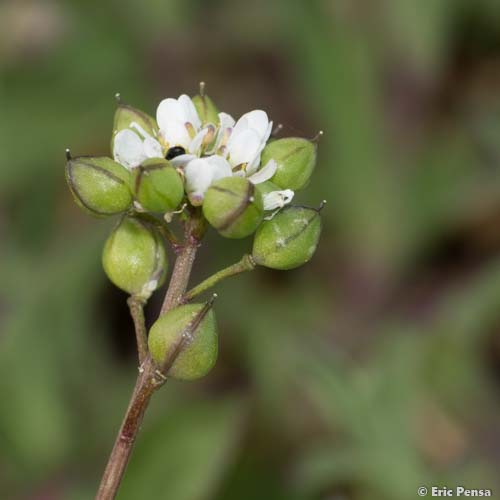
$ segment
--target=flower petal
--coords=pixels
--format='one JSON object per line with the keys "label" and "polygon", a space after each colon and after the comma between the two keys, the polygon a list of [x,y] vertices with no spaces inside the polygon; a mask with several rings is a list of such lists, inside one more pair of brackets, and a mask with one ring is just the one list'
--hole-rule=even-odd
{"label": "flower petal", "polygon": [[231,166],[227,160],[220,156],[214,155],[206,159],[212,169],[212,183],[222,178],[231,176],[233,175],[232,171]]}
{"label": "flower petal", "polygon": [[193,154],[198,154],[201,147],[204,139],[209,130],[208,128],[203,128],[205,129],[200,130],[192,140],[189,146],[189,152]]}
{"label": "flower petal", "polygon": [[149,137],[153,137],[148,133],[146,132],[142,126],[137,123],[137,122],[134,121],[130,123],[129,128],[134,129],[142,139],[145,139]]}
{"label": "flower petal", "polygon": [[161,101],[157,109],[156,118],[157,116],[157,122],[160,129],[166,129],[171,122],[179,122],[184,123],[185,121],[184,112],[182,107],[176,99],[168,98]]}
{"label": "flower petal", "polygon": [[269,121],[267,113],[261,110],[255,110],[242,115],[234,127],[233,134],[238,135],[246,130],[250,129],[254,130],[263,141],[267,141],[270,134],[270,127],[272,130],[272,122]]}
{"label": "flower petal", "polygon": [[[246,119],[248,123],[249,128],[256,130],[260,137],[263,138],[266,136],[270,124],[268,116],[266,112],[262,110],[255,110],[250,112],[243,115]],[[272,127],[272,121],[271,124]]]}
{"label": "flower petal", "polygon": [[243,115],[243,116],[239,118],[235,125],[231,128],[233,128],[232,135],[236,136],[244,132],[250,128],[248,119],[247,119],[246,115]]}
{"label": "flower petal", "polygon": [[270,121],[264,134],[262,139],[264,144],[267,142],[272,132],[273,126],[273,121]]}
{"label": "flower petal", "polygon": [[224,112],[221,112],[218,114],[220,122],[220,126],[222,129],[227,128],[234,127],[235,123],[234,119],[231,115]]}
{"label": "flower petal", "polygon": [[258,149],[256,154],[254,158],[248,164],[246,168],[246,176],[250,176],[256,173],[259,167],[261,159],[261,153],[264,147],[261,145]]}
{"label": "flower petal", "polygon": [[268,127],[264,135],[261,140],[261,144],[253,160],[251,160],[247,166],[246,172],[248,176],[254,174],[258,169],[260,164],[261,158],[261,154],[266,145],[266,143],[272,131],[273,122],[269,122]]}
{"label": "flower petal", "polygon": [[201,121],[199,117],[195,107],[190,97],[184,94],[178,98],[178,102],[182,108],[184,121],[192,124],[197,132],[201,126]]}
{"label": "flower petal", "polygon": [[234,129],[227,146],[229,154],[229,158],[231,165],[235,166],[253,161],[259,152],[261,141],[257,132],[251,129],[243,130],[242,132],[235,134],[236,129]]}
{"label": "flower petal", "polygon": [[139,166],[147,157],[144,151],[143,142],[137,134],[131,130],[125,129],[116,134],[114,141],[113,155],[115,160],[124,166],[129,169]]}
{"label": "flower petal", "polygon": [[218,114],[220,122],[213,150],[214,152],[219,150],[219,148],[226,145],[230,135],[235,122],[232,116],[226,113],[222,112]]}
{"label": "flower petal", "polygon": [[205,193],[212,181],[213,176],[213,172],[209,162],[205,159],[197,158],[187,164],[184,170],[186,182],[185,186],[189,199],[194,206],[198,206],[202,204]]}
{"label": "flower petal", "polygon": [[283,207],[287,204],[291,202],[294,196],[294,191],[287,189],[288,190],[277,191],[273,191],[263,195],[264,210],[273,210],[278,209]]}
{"label": "flower petal", "polygon": [[197,156],[192,154],[185,154],[174,157],[173,159],[169,160],[173,167],[182,167],[186,165],[191,161],[197,158]]}
{"label": "flower petal", "polygon": [[150,136],[147,136],[143,143],[143,147],[144,153],[148,158],[164,158],[163,150],[161,144],[157,140]]}
{"label": "flower petal", "polygon": [[254,184],[259,184],[264,182],[270,179],[275,173],[277,169],[277,162],[272,159],[268,161],[266,165],[255,173],[249,176],[248,179]]}
{"label": "flower petal", "polygon": [[160,133],[166,142],[169,147],[177,146],[181,146],[186,149],[188,149],[191,142],[191,138],[187,129],[184,122],[172,121],[167,123],[166,127],[160,129]]}

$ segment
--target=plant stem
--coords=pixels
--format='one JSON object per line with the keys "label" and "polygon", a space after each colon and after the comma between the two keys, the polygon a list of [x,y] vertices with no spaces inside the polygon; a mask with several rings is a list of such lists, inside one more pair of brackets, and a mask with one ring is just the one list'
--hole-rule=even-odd
{"label": "plant stem", "polygon": [[161,315],[179,304],[186,290],[199,244],[204,232],[204,225],[201,220],[193,217],[186,222],[185,237],[185,243],[179,253],[175,263],[170,284],[163,303],[160,314]]}
{"label": "plant stem", "polygon": [[197,250],[197,245],[186,245],[182,250],[175,262],[172,277],[172,281],[166,294],[161,310],[160,316],[177,305],[185,291],[186,290],[189,278],[195,258]]}
{"label": "plant stem", "polygon": [[240,261],[221,270],[211,276],[203,281],[195,287],[188,291],[182,298],[182,303],[187,303],[200,294],[204,292],[226,278],[237,275],[244,272],[253,270],[256,265],[251,255],[245,254]]}
{"label": "plant stem", "polygon": [[154,391],[160,384],[157,378],[152,360],[149,355],[143,364],[142,371],[139,375],[126,413],[105,470],[96,496],[96,500],[111,500],[115,498],[132,451],[133,446],[145,412]]}
{"label": "plant stem", "polygon": [[[139,375],[130,402],[103,475],[99,489],[96,496],[96,500],[113,500],[117,493],[127,465],[148,404],[155,390],[165,382],[166,378],[148,354],[139,370]],[[160,314],[163,314],[178,304],[186,290],[199,243],[204,231],[204,226],[202,219],[192,216],[185,224],[185,243],[180,247],[166,296]],[[176,351],[168,361],[170,367],[180,351]]]}
{"label": "plant stem", "polygon": [[155,226],[160,232],[169,242],[175,251],[177,252],[178,248],[182,246],[182,244],[177,237],[172,231],[169,226],[164,219],[160,219],[148,213],[142,212],[135,212],[135,217],[139,218]]}
{"label": "plant stem", "polygon": [[137,344],[139,364],[142,364],[146,358],[148,352],[147,343],[147,332],[144,314],[144,302],[140,299],[134,296],[130,296],[127,301],[134,324]]}

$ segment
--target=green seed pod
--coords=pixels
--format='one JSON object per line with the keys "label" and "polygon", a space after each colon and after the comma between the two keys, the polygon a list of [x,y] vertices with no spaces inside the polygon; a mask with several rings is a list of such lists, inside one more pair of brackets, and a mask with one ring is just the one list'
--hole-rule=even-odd
{"label": "green seed pod", "polygon": [[282,189],[300,190],[306,186],[313,172],[316,162],[317,152],[317,148],[316,144],[306,139],[293,137],[275,140],[267,145],[262,152],[262,164],[265,165],[269,160],[274,159],[278,165],[277,170],[271,181]]}
{"label": "green seed pod", "polygon": [[66,166],[66,180],[77,204],[90,213],[97,216],[106,216],[124,212],[132,205],[132,194],[129,187],[130,179],[130,173],[126,168],[109,158],[103,157],[83,157],[73,158],[69,157]]}
{"label": "green seed pod", "polygon": [[253,233],[262,221],[263,215],[263,200],[261,194],[250,181],[245,178],[233,176],[220,179],[207,190],[203,203],[203,213],[210,224],[223,236],[229,238],[243,238]]}
{"label": "green seed pod", "polygon": [[124,217],[110,235],[104,246],[102,261],[104,269],[108,277],[116,286],[132,295],[142,299],[148,299],[153,291],[160,287],[164,281],[168,265],[164,244],[157,230],[151,226],[135,218]]}
{"label": "green seed pod", "polygon": [[177,307],[162,315],[153,325],[150,330],[148,340],[149,350],[153,359],[161,368],[165,375],[180,380],[194,380],[205,376],[215,364],[218,352],[217,335],[215,316],[210,303],[208,304],[190,304]]}
{"label": "green seed pod", "polygon": [[203,125],[210,123],[218,126],[220,120],[218,114],[219,112],[213,101],[205,94],[201,95],[197,95],[192,98],[192,101]]}
{"label": "green seed pod", "polygon": [[142,131],[153,137],[157,137],[158,133],[158,128],[155,119],[142,111],[125,104],[119,101],[119,103],[114,116],[113,130],[111,144],[111,151],[114,151],[114,139],[117,133],[125,129],[130,128],[138,132],[141,137],[145,138]]}
{"label": "green seed pod", "polygon": [[252,256],[257,264],[273,269],[286,270],[298,267],[310,260],[316,249],[321,231],[321,221],[318,209],[294,206],[287,206],[270,220],[264,221],[257,231],[254,240]]}
{"label": "green seed pod", "polygon": [[161,159],[148,159],[144,163],[138,167],[133,169],[132,176],[132,190],[136,199],[143,208],[148,211],[165,213],[174,211],[180,204],[184,195],[183,181],[180,175],[171,165],[167,160]]}

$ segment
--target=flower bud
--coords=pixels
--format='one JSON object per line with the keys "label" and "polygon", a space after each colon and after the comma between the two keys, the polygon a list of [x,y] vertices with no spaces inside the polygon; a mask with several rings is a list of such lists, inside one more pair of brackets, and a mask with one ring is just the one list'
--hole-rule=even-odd
{"label": "flower bud", "polygon": [[79,157],[77,158],[69,159],[66,165],[66,178],[71,191],[77,204],[94,215],[101,216],[112,215],[126,211],[132,204],[132,195],[129,188],[130,176],[129,171],[123,166],[109,158],[103,157],[94,158],[90,157]]}
{"label": "flower bud", "polygon": [[162,315],[153,325],[150,330],[148,340],[149,350],[153,359],[160,367],[165,375],[180,380],[194,380],[205,376],[215,364],[218,352],[217,335],[215,316],[210,304],[190,304],[177,307]]}
{"label": "flower bud", "polygon": [[223,236],[229,238],[243,238],[254,232],[261,222],[263,217],[263,202],[261,194],[250,181],[245,178],[233,176],[223,178],[217,181],[207,190],[203,203],[203,213],[210,224]]}
{"label": "flower bud", "polygon": [[264,166],[269,160],[274,159],[278,165],[277,170],[271,181],[282,189],[300,190],[306,186],[312,174],[316,163],[317,149],[316,144],[306,139],[304,138],[287,138],[279,139],[269,143],[263,150],[261,160]]}
{"label": "flower bud", "polygon": [[161,286],[165,278],[168,265],[164,244],[157,230],[151,226],[135,218],[124,217],[110,235],[104,246],[102,261],[104,269],[108,277],[116,286],[132,295],[142,299],[148,299],[153,291]]}
{"label": "flower bud", "polygon": [[281,270],[293,269],[309,261],[316,249],[321,231],[321,222],[319,210],[305,207],[289,206],[282,210],[271,219],[263,222],[257,231],[254,240],[252,256],[256,263],[269,268]]}
{"label": "flower bud", "polygon": [[179,205],[184,195],[183,181],[180,175],[171,165],[167,160],[161,159],[148,159],[141,165],[133,169],[132,176],[132,188],[135,198],[144,209],[148,211],[165,213],[174,211]]}
{"label": "flower bud", "polygon": [[145,135],[141,132],[144,131],[150,136],[157,137],[158,133],[158,127],[155,120],[150,116],[142,111],[125,104],[120,101],[115,113],[111,145],[111,151],[114,151],[114,139],[117,133],[125,129],[131,128],[136,130],[141,136]]}
{"label": "flower bud", "polygon": [[213,101],[205,94],[201,95],[197,95],[192,98],[192,101],[195,107],[203,126],[209,123],[216,125],[220,124],[219,123],[219,118],[218,114],[219,112]]}

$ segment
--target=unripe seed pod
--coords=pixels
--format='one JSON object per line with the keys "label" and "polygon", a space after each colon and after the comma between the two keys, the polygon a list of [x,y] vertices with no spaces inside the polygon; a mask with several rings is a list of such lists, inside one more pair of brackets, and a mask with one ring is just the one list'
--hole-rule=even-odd
{"label": "unripe seed pod", "polygon": [[143,136],[143,131],[150,136],[155,137],[158,135],[158,127],[155,120],[150,116],[142,111],[125,104],[120,101],[115,113],[111,145],[111,151],[114,151],[114,139],[117,133],[125,129],[131,128]]}
{"label": "unripe seed pod", "polygon": [[155,228],[135,218],[129,217],[124,217],[110,235],[104,246],[102,261],[104,269],[108,277],[116,286],[132,295],[145,300],[164,282],[168,265],[167,257],[163,241]]}
{"label": "unripe seed pod", "polygon": [[138,202],[145,210],[153,212],[172,212],[178,207],[184,195],[183,181],[180,175],[167,160],[161,159],[148,159],[141,165],[133,169],[132,176],[132,188],[135,197]]}
{"label": "unripe seed pod", "polygon": [[190,304],[177,307],[162,315],[153,325],[150,330],[148,340],[148,347],[153,359],[164,371],[164,375],[180,380],[194,380],[205,376],[215,364],[218,352],[217,332],[214,312],[209,304]]}
{"label": "unripe seed pod", "polygon": [[279,139],[269,143],[263,150],[261,160],[264,165],[273,158],[278,164],[277,170],[271,181],[282,189],[290,189],[296,191],[305,187],[310,179],[316,163],[317,152],[317,148],[316,144],[306,139],[293,137],[289,138]]}
{"label": "unripe seed pod", "polygon": [[264,221],[256,232],[253,247],[252,257],[257,264],[273,269],[286,270],[298,267],[310,260],[317,247],[321,230],[321,222],[319,210],[305,207],[290,206],[283,209],[270,220]]}
{"label": "unripe seed pod", "polygon": [[224,178],[217,181],[207,190],[203,203],[203,213],[210,224],[223,236],[229,238],[243,238],[253,233],[262,221],[263,215],[263,202],[261,194],[250,181],[245,178],[233,176]]}
{"label": "unripe seed pod", "polygon": [[201,95],[197,95],[192,98],[192,101],[195,107],[203,126],[209,123],[216,125],[220,124],[219,123],[219,118],[218,114],[219,112],[213,101],[205,94]]}
{"label": "unripe seed pod", "polygon": [[124,212],[132,205],[132,194],[129,187],[130,179],[130,173],[126,168],[109,158],[103,157],[79,157],[68,159],[66,166],[66,179],[77,204],[90,213],[97,216],[106,216]]}

